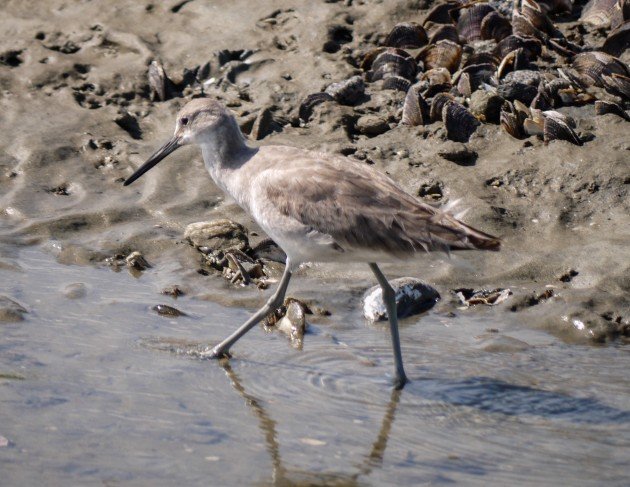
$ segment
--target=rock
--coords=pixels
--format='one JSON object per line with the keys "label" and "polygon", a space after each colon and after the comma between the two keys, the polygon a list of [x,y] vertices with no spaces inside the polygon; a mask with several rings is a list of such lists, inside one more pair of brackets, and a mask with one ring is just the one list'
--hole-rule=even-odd
{"label": "rock", "polygon": [[187,316],[185,313],[171,306],[163,304],[159,304],[152,307],[152,310],[161,316],[174,317]]}
{"label": "rock", "polygon": [[281,331],[287,335],[293,340],[302,340],[306,329],[305,312],[304,306],[299,301],[295,300],[294,301],[290,301],[286,307],[286,314],[277,322],[276,326],[280,332]]}
{"label": "rock", "polygon": [[[439,293],[432,287],[413,277],[404,277],[389,281],[396,294],[396,298],[398,318],[403,318],[418,314],[428,310],[440,299]],[[382,290],[380,285],[376,285],[366,291],[363,298],[363,313],[366,319],[373,323],[379,321],[387,320],[388,316],[382,296]]]}
{"label": "rock", "polygon": [[364,135],[371,137],[379,135],[389,130],[389,126],[387,121],[378,116],[374,115],[364,115],[359,118],[356,123],[356,127],[359,132]]}
{"label": "rock", "polygon": [[469,104],[469,108],[472,113],[481,120],[486,122],[498,124],[500,120],[500,114],[504,99],[500,96],[491,92],[482,90],[478,90],[471,94]]}
{"label": "rock", "polygon": [[21,321],[25,318],[22,316],[28,312],[25,308],[15,301],[5,296],[0,295],[0,322],[16,322]]}
{"label": "rock", "polygon": [[87,293],[87,286],[83,283],[73,283],[69,284],[64,288],[63,293],[64,296],[69,299],[79,299],[85,297]]}
{"label": "rock", "polygon": [[164,288],[161,292],[161,294],[167,295],[172,297],[175,298],[185,295],[185,292],[178,285],[174,285]]}
{"label": "rock", "polygon": [[152,267],[144,257],[139,251],[134,251],[125,258],[125,262],[128,267],[141,271],[145,270]]}
{"label": "rock", "polygon": [[248,242],[247,231],[242,225],[227,219],[222,219],[209,222],[200,222],[189,224],[186,228],[184,236],[194,247],[198,248],[205,247],[211,251],[221,250],[222,251],[236,249],[243,251],[248,247]]}
{"label": "rock", "polygon": [[312,314],[312,312],[306,304],[294,298],[288,297],[281,306],[266,317],[263,321],[263,326],[268,329],[275,328],[285,334],[290,338],[292,345],[300,349],[303,343],[303,338],[307,328],[306,318],[305,314]]}
{"label": "rock", "polygon": [[288,258],[285,253],[272,239],[266,238],[252,248],[252,256],[256,259],[263,259],[284,264]]}

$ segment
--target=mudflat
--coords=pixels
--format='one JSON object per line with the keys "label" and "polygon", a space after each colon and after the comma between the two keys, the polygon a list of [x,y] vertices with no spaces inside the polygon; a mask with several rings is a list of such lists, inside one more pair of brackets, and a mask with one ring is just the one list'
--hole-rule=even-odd
{"label": "mudflat", "polygon": [[[0,210],[1,331],[8,351],[0,370],[9,409],[0,424],[5,425],[28,402],[22,426],[46,408],[54,424],[43,422],[23,433],[0,429],[0,455],[14,465],[40,432],[81,414],[70,406],[83,392],[63,386],[63,363],[73,336],[80,337],[91,373],[84,377],[80,360],[69,359],[69,376],[96,395],[112,386],[98,404],[129,420],[149,417],[150,405],[134,386],[99,376],[98,365],[121,363],[144,370],[135,378],[149,377],[153,359],[168,378],[160,394],[164,422],[180,421],[168,393],[187,394],[180,371],[212,385],[206,396],[190,396],[194,428],[179,432],[135,430],[125,447],[138,453],[145,433],[157,442],[174,437],[182,444],[191,439],[205,455],[190,472],[174,470],[169,480],[201,481],[191,473],[237,454],[245,439],[263,431],[261,449],[271,454],[273,469],[290,476],[278,460],[291,454],[281,449],[271,417],[280,422],[280,437],[293,429],[302,432],[285,443],[305,455],[299,478],[335,483],[384,480],[405,461],[410,468],[401,477],[408,483],[446,478],[487,485],[488,473],[500,483],[515,479],[495,465],[511,461],[503,455],[528,408],[485,407],[500,390],[506,405],[515,397],[544,413],[524,423],[533,428],[531,443],[554,437],[555,413],[564,421],[572,405],[582,424],[601,404],[607,405],[589,432],[600,439],[613,423],[626,438],[596,459],[610,482],[622,481],[615,471],[627,442],[627,389],[622,365],[630,329],[630,197],[630,123],[616,113],[599,114],[586,96],[554,109],[573,119],[581,144],[529,135],[515,139],[497,121],[483,120],[465,142],[454,140],[443,120],[414,125],[402,124],[406,91],[369,77],[365,56],[383,44],[393,25],[402,22],[422,23],[433,5],[428,2],[200,2],[66,2],[5,1],[0,32]],[[412,195],[439,206],[459,200],[454,212],[468,209],[462,221],[503,239],[502,252],[438,255],[382,267],[388,277],[414,276],[435,287],[443,298],[431,312],[403,322],[403,353],[410,362],[411,393],[390,398],[386,378],[390,358],[386,330],[377,324],[365,330],[360,297],[375,281],[366,265],[310,265],[302,267],[288,294],[331,312],[312,315],[314,333],[306,335],[302,353],[289,348],[284,337],[251,332],[232,365],[245,380],[208,363],[157,352],[195,348],[189,344],[220,339],[266,299],[271,291],[228,282],[184,236],[190,223],[228,219],[243,225],[253,245],[265,237],[255,223],[213,184],[195,147],[181,149],[129,188],[121,185],[172,133],[177,110],[195,96],[217,97],[232,110],[252,145],[281,144],[346,155],[387,173]],[[395,460],[382,462],[385,445],[375,443],[375,461],[368,454],[359,474],[337,457],[350,446],[331,427],[319,436],[307,432],[318,424],[313,418],[298,426],[296,403],[309,408],[323,393],[327,398],[326,415],[371,424],[377,438],[389,438],[391,424],[374,412],[398,411],[400,447],[394,447]],[[91,463],[78,446],[69,452],[76,464],[55,455],[56,480],[106,478],[143,481],[148,464],[139,455],[126,467],[112,467],[113,449],[100,445],[103,464],[93,472],[78,466]],[[580,20],[582,4],[553,17],[555,26],[573,43],[598,49],[609,34]],[[472,438],[464,452],[443,440],[444,428],[422,432],[437,443],[423,452],[410,430],[436,417],[448,417],[445,429],[463,420],[461,434]],[[496,462],[481,462],[470,445],[482,439],[471,418],[462,419],[460,406],[473,408],[486,427],[497,429],[497,414],[507,414],[490,455]],[[204,427],[202,403],[215,395],[232,407],[243,407],[252,424],[217,427],[215,415]],[[572,423],[568,428],[575,441],[563,461],[574,465],[575,481],[599,478],[579,460],[592,446]],[[307,106],[308,97],[355,76],[362,77],[362,94],[349,101],[331,95]],[[457,295],[482,290],[509,290],[495,306],[463,306]],[[548,49],[536,67],[547,74],[571,67],[570,57]],[[514,469],[520,482],[541,459],[532,448]],[[189,316],[163,318],[149,308],[167,302]],[[157,94],[148,74],[161,68],[168,78],[164,96]],[[84,420],[55,441],[65,445],[91,428]],[[152,267],[136,266],[117,274],[131,252],[139,252]],[[347,414],[369,387],[366,418]],[[582,93],[621,104],[623,100],[597,86]],[[127,393],[143,413],[127,416],[119,400]],[[275,378],[255,368],[270,353],[268,365],[285,387],[269,385]],[[566,388],[568,409],[554,410],[558,397],[544,394]],[[418,399],[449,406],[410,413]],[[176,285],[186,294],[179,301],[159,293]],[[42,479],[12,466],[12,480]],[[99,432],[126,429],[91,418]],[[334,462],[317,449],[321,444],[337,447]],[[270,287],[281,272],[281,264],[267,268]],[[97,347],[110,339],[118,351],[109,356]],[[36,375],[40,362],[48,366],[50,383]],[[267,465],[251,445],[251,466]],[[453,99],[472,111],[473,94]],[[487,48],[469,41],[464,57]],[[582,362],[594,367],[586,378],[575,369]],[[344,475],[325,477],[332,462]],[[298,398],[298,402],[274,410],[272,404]],[[239,393],[235,400],[226,389],[230,382]],[[46,471],[46,462],[36,461],[37,471]],[[518,368],[526,363],[533,366],[531,373]],[[413,380],[438,375],[445,380]],[[627,50],[618,55],[627,67]],[[96,293],[99,281],[109,289]],[[122,364],[111,373],[125,374]],[[41,453],[56,449],[53,441]],[[74,332],[60,326],[65,319]],[[443,354],[457,357],[449,364]],[[599,384],[610,373],[610,384]]]}

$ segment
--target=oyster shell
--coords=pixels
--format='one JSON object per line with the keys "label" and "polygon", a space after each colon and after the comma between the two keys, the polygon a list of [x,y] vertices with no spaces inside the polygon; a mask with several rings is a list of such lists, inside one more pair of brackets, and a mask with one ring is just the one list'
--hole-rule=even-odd
{"label": "oyster shell", "polygon": [[500,124],[507,133],[518,139],[526,139],[528,136],[523,127],[524,122],[528,115],[526,112],[519,110],[510,102],[505,102],[500,114]]}
{"label": "oyster shell", "polygon": [[400,76],[409,80],[414,80],[417,72],[417,63],[408,53],[400,49],[393,48],[389,48],[377,55],[372,64],[371,69],[368,73],[368,81],[375,81],[386,78],[390,76]]}
{"label": "oyster shell", "polygon": [[564,140],[580,146],[584,144],[583,143],[573,129],[572,126],[571,120],[562,114],[556,111],[543,111],[544,119],[543,138],[546,143],[553,140]]}
{"label": "oyster shell", "polygon": [[428,13],[423,22],[423,26],[430,22],[438,24],[452,24],[456,19],[458,10],[462,5],[456,1],[446,1],[446,2],[435,5]]}
{"label": "oyster shell", "polygon": [[581,53],[575,56],[571,66],[577,72],[587,85],[594,85],[606,88],[606,82],[604,81],[603,76],[621,75],[626,77],[630,76],[630,70],[621,60],[601,51],[594,51]]}
{"label": "oyster shell", "polygon": [[524,49],[524,53],[531,62],[541,55],[542,51],[542,43],[537,39],[529,37],[524,37],[516,35],[510,35],[497,43],[496,52],[497,56],[502,59],[508,54],[513,51],[520,48]]}
{"label": "oyster shell", "polygon": [[400,48],[409,48],[413,49],[422,47],[428,43],[427,33],[421,25],[413,22],[404,22],[394,26],[385,40],[384,45],[386,46]]}
{"label": "oyster shell", "polygon": [[154,100],[165,101],[169,95],[171,82],[165,72],[163,65],[159,61],[155,60],[150,63],[148,73],[148,78],[151,95],[151,99]]}
{"label": "oyster shell", "polygon": [[456,71],[460,63],[462,55],[462,48],[457,44],[448,40],[441,40],[435,44],[431,44],[423,49],[418,55],[417,60],[423,61],[426,69],[430,69],[442,67],[448,69],[452,74]]}
{"label": "oyster shell", "polygon": [[429,107],[428,105],[422,96],[417,85],[413,85],[407,92],[403,106],[402,118],[401,123],[405,125],[414,126],[429,124]]}
{"label": "oyster shell", "polygon": [[508,19],[498,12],[494,11],[487,14],[483,19],[480,26],[480,33],[481,39],[492,39],[498,42],[512,34],[512,26]]}
{"label": "oyster shell", "polygon": [[583,9],[580,18],[580,20],[599,28],[606,27],[610,25],[612,15],[618,0],[590,0]]}
{"label": "oyster shell", "polygon": [[411,86],[411,82],[406,78],[399,76],[389,76],[383,80],[382,87],[384,89],[394,90],[398,91],[407,92],[410,86]]}
{"label": "oyster shell", "polygon": [[630,21],[627,21],[611,32],[609,34],[602,47],[602,51],[617,57],[623,54],[630,46]]}
{"label": "oyster shell", "polygon": [[450,101],[445,103],[442,110],[442,117],[444,121],[448,139],[458,142],[468,142],[471,136],[480,124],[476,117],[471,113],[462,105],[454,101]]}
{"label": "oyster shell", "polygon": [[457,24],[457,29],[460,36],[470,42],[470,41],[482,40],[481,28],[483,19],[492,12],[496,13],[495,9],[487,3],[476,3],[469,7],[468,7],[461,10]]}
{"label": "oyster shell", "polygon": [[448,24],[443,24],[438,27],[432,31],[429,40],[429,44],[434,44],[441,40],[449,40],[456,43],[459,43],[459,35],[457,29],[454,25]]}
{"label": "oyster shell", "polygon": [[329,101],[334,101],[333,96],[328,93],[322,92],[309,94],[300,105],[298,115],[300,120],[304,122],[308,122],[313,112],[315,106],[322,103]]}
{"label": "oyster shell", "polygon": [[431,122],[442,121],[443,109],[446,103],[454,101],[454,97],[450,94],[446,93],[437,93],[433,98],[430,107],[430,114],[429,112]]}
{"label": "oyster shell", "polygon": [[595,102],[595,113],[598,115],[610,114],[614,114],[630,122],[630,115],[628,115],[621,105],[617,104],[617,103],[600,100]]}

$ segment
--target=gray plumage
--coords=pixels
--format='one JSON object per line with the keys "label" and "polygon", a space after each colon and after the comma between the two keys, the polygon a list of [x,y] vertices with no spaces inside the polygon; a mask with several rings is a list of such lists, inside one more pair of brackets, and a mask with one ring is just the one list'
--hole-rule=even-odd
{"label": "gray plumage", "polygon": [[208,352],[208,357],[224,356],[235,342],[261,319],[282,302],[293,269],[303,261],[360,261],[369,263],[383,289],[383,295],[390,312],[390,325],[396,362],[396,387],[402,387],[406,380],[402,364],[393,291],[374,262],[411,258],[426,251],[472,249],[499,250],[500,240],[461,222],[448,212],[425,204],[408,194],[390,178],[370,167],[344,157],[285,146],[267,146],[252,148],[247,145],[232,114],[217,101],[203,98],[191,100],[179,113],[174,136],[126,181],[125,185],[130,184],[181,145],[193,143],[201,146],[205,165],[216,184],[234,199],[287,254],[287,266],[277,291],[263,308],[233,334]]}

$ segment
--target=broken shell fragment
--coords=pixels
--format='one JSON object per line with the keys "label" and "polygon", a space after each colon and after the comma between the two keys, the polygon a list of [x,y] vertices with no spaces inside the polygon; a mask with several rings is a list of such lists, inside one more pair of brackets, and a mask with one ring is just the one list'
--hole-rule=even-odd
{"label": "broken shell fragment", "polygon": [[500,289],[489,290],[483,289],[476,291],[469,288],[460,288],[452,290],[452,291],[462,304],[466,307],[482,304],[489,306],[495,306],[506,300],[512,293],[510,289]]}

